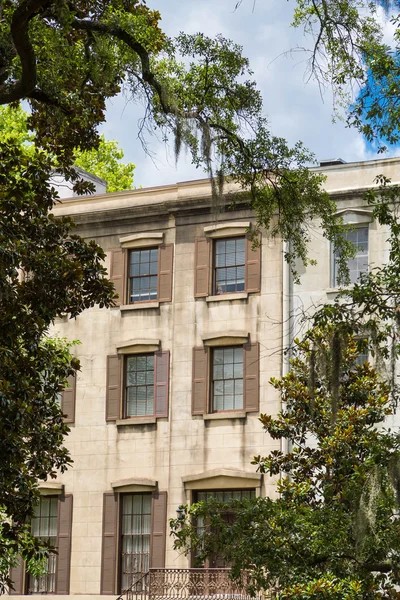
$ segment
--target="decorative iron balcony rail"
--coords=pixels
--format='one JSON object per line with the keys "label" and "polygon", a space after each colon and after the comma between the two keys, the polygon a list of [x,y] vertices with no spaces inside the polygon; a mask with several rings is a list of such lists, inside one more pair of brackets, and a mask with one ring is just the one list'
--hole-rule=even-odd
{"label": "decorative iron balcony rail", "polygon": [[229,575],[231,569],[201,569],[196,569],[150,569],[147,573],[138,575],[130,587],[122,593],[118,600],[253,600],[247,590],[248,582],[245,572],[240,583],[232,581]]}

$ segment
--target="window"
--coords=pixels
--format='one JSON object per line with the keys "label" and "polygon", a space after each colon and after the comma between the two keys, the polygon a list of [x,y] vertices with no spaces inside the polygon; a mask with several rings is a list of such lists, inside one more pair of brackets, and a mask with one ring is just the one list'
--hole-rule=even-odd
{"label": "window", "polygon": [[203,418],[212,418],[211,413],[219,413],[231,411],[254,412],[259,411],[259,343],[246,343],[240,346],[206,346],[193,348],[192,412],[193,415],[211,415]]}
{"label": "window", "polygon": [[[350,283],[353,284],[358,280],[361,274],[368,271],[368,241],[369,227],[358,227],[348,231],[345,235],[346,239],[352,242],[356,249],[355,257],[348,260],[348,264],[350,280]],[[334,287],[338,286],[338,254],[335,254],[333,258],[333,279],[332,283]]]}
{"label": "window", "polygon": [[[195,502],[206,502],[210,500],[215,500],[219,502],[228,504],[232,501],[238,501],[249,500],[255,497],[255,489],[247,489],[245,490],[219,490],[199,491],[194,493],[193,500]],[[202,566],[206,568],[227,568],[229,566],[221,556],[213,555]],[[196,522],[197,532],[200,538],[205,529],[207,524],[203,518],[199,517]],[[194,561],[196,564],[196,557],[194,557]]]}
{"label": "window", "polygon": [[125,416],[129,417],[149,415],[154,415],[154,353],[147,355],[126,356],[126,375],[125,398]]}
{"label": "window", "polygon": [[158,248],[151,248],[149,249],[133,250],[129,252],[129,285],[128,298],[130,303],[138,302],[151,301],[157,300],[158,290]]}
{"label": "window", "polygon": [[[36,508],[32,521],[32,533],[34,537],[37,537],[55,547],[57,544],[57,525],[58,503],[58,497],[42,496],[39,503]],[[47,561],[47,573],[43,574],[38,577],[29,576],[28,589],[28,593],[32,594],[45,593],[55,593],[55,583],[57,554],[50,554]]]}
{"label": "window", "polygon": [[126,494],[122,495],[121,510],[122,508],[121,521],[121,589],[126,590],[143,574],[149,570],[150,564],[151,510],[152,498],[151,493],[137,494]]}
{"label": "window", "polygon": [[369,362],[369,357],[368,338],[361,338],[359,337],[354,339],[357,342],[358,350],[357,356],[355,360],[355,365],[359,365],[362,366],[365,362]]}
{"label": "window", "polygon": [[129,419],[130,424],[137,417],[139,423],[142,417],[156,418],[161,417],[168,417],[169,373],[169,351],[158,351],[144,354],[120,354],[107,356],[106,421],[118,421],[122,419]]}
{"label": "window", "polygon": [[226,347],[224,348],[214,348],[212,352],[212,412],[231,410],[243,410],[243,347]]}
{"label": "window", "polygon": [[261,250],[260,246],[253,247],[253,242],[251,236],[242,235],[233,237],[224,237],[213,239],[205,237],[195,239],[195,261],[194,294],[196,298],[212,295],[218,296],[244,292],[259,292],[261,287]]}
{"label": "window", "polygon": [[156,246],[136,248],[120,248],[111,251],[111,259],[110,278],[114,285],[118,298],[115,305],[127,305],[142,304],[158,302],[172,301],[173,248],[173,244],[161,244]]}
{"label": "window", "polygon": [[215,259],[214,270],[214,295],[229,293],[240,292],[245,290],[245,237],[235,237],[237,238],[220,239],[214,241],[214,255]]}
{"label": "window", "polygon": [[364,350],[364,351],[359,353],[355,361],[355,364],[358,365],[362,366],[364,363],[369,361],[369,357],[368,350]]}
{"label": "window", "polygon": [[17,566],[11,569],[10,576],[14,583],[14,591],[9,593],[21,595],[27,594],[69,594],[69,581],[71,542],[72,519],[72,495],[56,495],[52,493],[52,495],[41,495],[39,503],[36,507],[31,523],[33,536],[48,542],[57,551],[50,554],[47,561],[47,573],[36,577],[25,572],[25,563],[21,559]]}
{"label": "window", "polygon": [[122,594],[130,587],[133,593],[142,591],[142,575],[148,572],[149,568],[163,569],[165,565],[166,533],[167,529],[167,493],[162,491],[146,492],[123,492],[123,486],[120,493],[104,493],[103,506],[101,575],[100,593],[107,595]]}

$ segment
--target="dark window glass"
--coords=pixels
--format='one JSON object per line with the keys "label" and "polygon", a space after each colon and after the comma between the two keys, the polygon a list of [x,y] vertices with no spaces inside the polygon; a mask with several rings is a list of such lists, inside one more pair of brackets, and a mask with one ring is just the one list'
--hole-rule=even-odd
{"label": "dark window glass", "polygon": [[225,347],[223,348],[215,348],[212,354],[212,408],[215,412],[219,411],[243,409],[243,347]]}
{"label": "dark window glass", "polygon": [[143,494],[122,494],[121,523],[121,590],[126,590],[142,577],[141,576],[149,570],[150,558],[151,512],[151,506],[152,500],[151,493]]}
{"label": "dark window glass", "polygon": [[228,293],[244,291],[245,287],[245,237],[239,237],[237,238],[228,238],[215,241],[215,246],[214,291],[216,295]]}
{"label": "dark window glass", "polygon": [[[369,227],[358,227],[345,233],[346,239],[352,242],[352,243],[356,248],[356,255],[352,258],[348,260],[348,264],[350,280],[350,284],[354,284],[358,280],[361,274],[368,271],[368,237]],[[334,257],[333,287],[338,285],[338,267],[337,269],[338,253]]]}
{"label": "dark window glass", "polygon": [[128,417],[150,415],[154,415],[154,354],[148,355],[136,355],[126,357],[126,382],[125,405],[125,416]]}
{"label": "dark window glass", "polygon": [[[225,490],[203,491],[199,491],[195,494],[194,499],[195,502],[203,501],[206,502],[212,499],[214,499],[219,502],[228,503],[233,500],[241,501],[247,499],[255,498],[255,489],[248,489],[246,490]],[[203,565],[204,567],[215,568],[226,568],[230,566],[218,555],[214,555],[208,559],[207,563]],[[202,517],[198,517],[196,521],[197,532],[200,538],[207,524]]]}
{"label": "dark window glass", "polygon": [[158,276],[158,248],[153,248],[142,250],[131,250],[129,257],[129,291],[130,303],[157,300]]}
{"label": "dark window glass", "polygon": [[[34,515],[32,519],[32,532],[33,536],[38,537],[47,542],[55,548],[57,544],[57,524],[58,498],[55,496],[42,496],[39,503],[35,509]],[[34,594],[55,593],[55,583],[57,555],[50,554],[47,561],[47,573],[36,577],[29,575],[28,584],[28,592]]]}

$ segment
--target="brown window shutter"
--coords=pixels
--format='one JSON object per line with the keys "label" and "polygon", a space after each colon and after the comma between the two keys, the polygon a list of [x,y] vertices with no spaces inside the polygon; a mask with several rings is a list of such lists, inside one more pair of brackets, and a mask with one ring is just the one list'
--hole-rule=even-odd
{"label": "brown window shutter", "polygon": [[71,546],[72,524],[72,512],[73,498],[71,494],[67,494],[59,498],[58,505],[58,536],[57,549],[58,553],[57,558],[56,585],[56,593],[65,595],[69,594],[70,580],[70,568]]}
{"label": "brown window shutter", "polygon": [[114,284],[115,290],[119,297],[116,301],[116,305],[118,306],[125,303],[127,283],[126,278],[125,270],[126,256],[127,252],[123,249],[115,249],[111,251],[111,256],[110,279]]}
{"label": "brown window shutter", "polygon": [[9,595],[24,595],[24,561],[20,556],[18,559],[18,564],[14,567],[11,568],[10,573],[10,577],[13,583],[13,589],[9,588]]}
{"label": "brown window shutter", "polygon": [[243,345],[244,351],[244,404],[246,412],[255,412],[259,411],[259,343],[249,343]]}
{"label": "brown window shutter", "polygon": [[193,374],[192,383],[192,415],[200,415],[207,412],[208,367],[208,351],[203,347],[195,347],[193,350],[193,357],[192,370]]}
{"label": "brown window shutter", "polygon": [[107,356],[107,371],[106,394],[106,421],[116,421],[120,416],[121,383],[122,359],[117,355]]}
{"label": "brown window shutter", "polygon": [[205,238],[196,238],[195,243],[195,282],[194,297],[203,297],[209,295],[209,283],[210,261],[210,251],[211,247],[210,240],[204,237]]}
{"label": "brown window shutter", "polygon": [[166,537],[167,507],[167,492],[161,492],[157,491],[152,494],[151,534],[150,545],[150,568],[165,568]]}
{"label": "brown window shutter", "polygon": [[173,244],[168,244],[159,246],[158,289],[158,300],[161,302],[172,301],[172,292],[173,270]]}
{"label": "brown window shutter", "polygon": [[155,391],[154,395],[155,399],[155,417],[168,417],[169,378],[169,351],[162,352],[155,352]]}
{"label": "brown window shutter", "polygon": [[[261,246],[259,245],[253,249],[251,236],[246,236],[246,254],[245,277],[245,290],[248,292],[259,292],[261,288]],[[259,234],[258,240],[260,243],[261,237]]]}
{"label": "brown window shutter", "polygon": [[100,594],[105,595],[112,595],[116,593],[115,587],[116,573],[117,523],[117,505],[118,507],[117,496],[113,493],[105,493],[103,496],[103,520],[102,543],[101,578]]}
{"label": "brown window shutter", "polygon": [[74,423],[75,419],[76,388],[76,376],[70,376],[68,379],[68,386],[64,388],[62,392],[61,399],[61,409],[64,415],[64,422],[69,423]]}

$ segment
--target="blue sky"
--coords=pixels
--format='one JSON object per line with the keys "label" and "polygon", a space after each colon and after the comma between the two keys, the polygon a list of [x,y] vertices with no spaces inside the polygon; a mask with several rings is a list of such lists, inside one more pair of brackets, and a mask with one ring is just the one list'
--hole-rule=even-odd
{"label": "blue sky", "polygon": [[[377,156],[356,131],[348,129],[343,122],[332,123],[332,98],[329,90],[320,90],[315,82],[306,80],[306,55],[301,52],[290,52],[291,48],[310,47],[313,41],[289,26],[296,0],[257,0],[253,11],[253,0],[244,0],[240,8],[234,11],[236,0],[148,0],[148,6],[159,10],[163,16],[161,25],[168,35],[175,36],[181,31],[192,33],[201,31],[210,36],[220,33],[243,46],[243,54],[248,57],[264,99],[264,110],[274,134],[284,137],[293,145],[299,139],[320,159],[339,157],[347,161],[365,160]],[[167,184],[205,176],[203,172],[194,168],[190,163],[189,157],[183,155],[176,168],[172,150],[155,138],[149,138],[149,148],[153,154],[152,159],[144,152],[138,139],[138,121],[142,115],[142,108],[121,96],[109,103],[106,125],[102,128],[107,138],[118,140],[125,153],[125,159],[136,163],[135,185],[147,186]]]}

